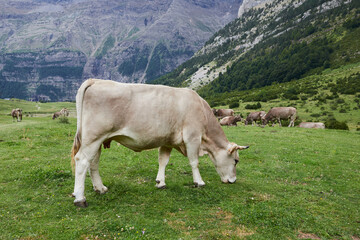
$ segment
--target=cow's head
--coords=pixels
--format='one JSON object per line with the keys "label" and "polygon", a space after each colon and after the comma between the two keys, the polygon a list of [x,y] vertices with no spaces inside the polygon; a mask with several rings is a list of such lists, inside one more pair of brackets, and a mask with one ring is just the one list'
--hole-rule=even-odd
{"label": "cow's head", "polygon": [[263,115],[261,118],[263,128],[269,121],[269,117],[268,119],[267,114]]}
{"label": "cow's head", "polygon": [[234,183],[236,180],[236,165],[239,161],[239,157],[238,152],[237,150],[241,150],[249,148],[249,146],[240,146],[234,143],[229,143],[227,149],[228,150],[222,150],[217,152],[216,155],[212,156],[210,155],[215,165],[216,169],[216,170],[220,176],[222,182],[225,183]]}

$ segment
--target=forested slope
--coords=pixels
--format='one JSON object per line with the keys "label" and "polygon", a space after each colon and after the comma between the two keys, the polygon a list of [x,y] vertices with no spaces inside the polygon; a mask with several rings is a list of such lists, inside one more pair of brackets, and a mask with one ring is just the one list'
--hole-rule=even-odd
{"label": "forested slope", "polygon": [[[322,0],[284,1],[278,0],[250,10],[241,17],[232,22],[213,36],[207,43],[193,58],[182,65],[173,72],[153,82],[176,86],[191,86],[191,77],[204,66],[208,66],[207,75],[210,76],[217,72],[215,79],[197,89],[206,99],[212,98],[216,95],[228,92],[252,89],[270,85],[277,83],[287,82],[320,73],[325,69],[330,68],[334,69],[352,63],[360,62],[360,1],[328,1]],[[220,71],[221,67],[227,71]]]}

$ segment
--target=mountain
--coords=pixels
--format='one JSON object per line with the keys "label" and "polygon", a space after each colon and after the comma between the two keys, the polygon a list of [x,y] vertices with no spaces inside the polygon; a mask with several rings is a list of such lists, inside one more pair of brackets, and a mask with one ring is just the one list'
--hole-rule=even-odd
{"label": "mountain", "polygon": [[74,99],[77,88],[84,79],[92,77],[117,80],[123,82],[146,82],[169,72],[192,56],[217,31],[236,18],[242,0],[140,0],[136,1],[126,0],[121,1],[71,0],[0,0],[0,97],[37,98],[49,99],[53,101],[69,99]]}
{"label": "mountain", "polygon": [[[347,64],[360,63],[360,2],[355,0],[274,0],[260,3],[256,6],[243,11],[239,11],[240,17],[228,24],[209,39],[203,48],[196,53],[192,58],[167,75],[152,82],[176,86],[190,87],[198,90],[201,95],[211,102],[217,101],[225,96],[234,96],[238,93],[237,100],[242,99],[239,93],[243,91],[295,80],[311,75],[316,75],[328,68],[335,69]],[[267,100],[278,97],[277,95],[266,94],[256,101]]]}

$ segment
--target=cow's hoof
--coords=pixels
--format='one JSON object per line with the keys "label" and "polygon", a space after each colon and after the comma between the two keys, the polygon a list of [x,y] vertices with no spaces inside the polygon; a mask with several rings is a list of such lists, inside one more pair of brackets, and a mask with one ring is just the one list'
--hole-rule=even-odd
{"label": "cow's hoof", "polygon": [[204,187],[205,185],[205,183],[203,182],[197,183],[199,182],[194,182],[195,187],[200,188],[200,187]]}
{"label": "cow's hoof", "polygon": [[156,186],[155,184],[156,188],[161,189],[165,189],[166,188],[166,184],[165,183],[161,183],[161,181],[157,180],[156,181]]}
{"label": "cow's hoof", "polygon": [[99,189],[95,187],[94,186],[94,191],[100,194],[106,194],[104,193],[108,192],[108,188],[105,186],[104,186]]}
{"label": "cow's hoof", "polygon": [[74,202],[74,205],[77,207],[84,208],[88,207],[88,204],[85,199],[84,201]]}

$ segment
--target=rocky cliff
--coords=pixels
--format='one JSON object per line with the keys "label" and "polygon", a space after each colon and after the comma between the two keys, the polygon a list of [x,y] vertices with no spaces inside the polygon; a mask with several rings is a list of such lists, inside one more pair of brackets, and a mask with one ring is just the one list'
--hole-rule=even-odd
{"label": "rocky cliff", "polygon": [[38,98],[40,96],[46,99],[57,100],[74,99],[77,88],[84,79],[91,77],[112,79],[123,82],[146,82],[170,71],[189,58],[199,49],[203,46],[204,42],[223,26],[237,17],[239,7],[243,0],[155,0],[147,1],[143,0],[135,1],[127,0],[119,1],[111,0],[107,1],[85,0],[0,0],[1,7],[0,12],[0,97]]}

